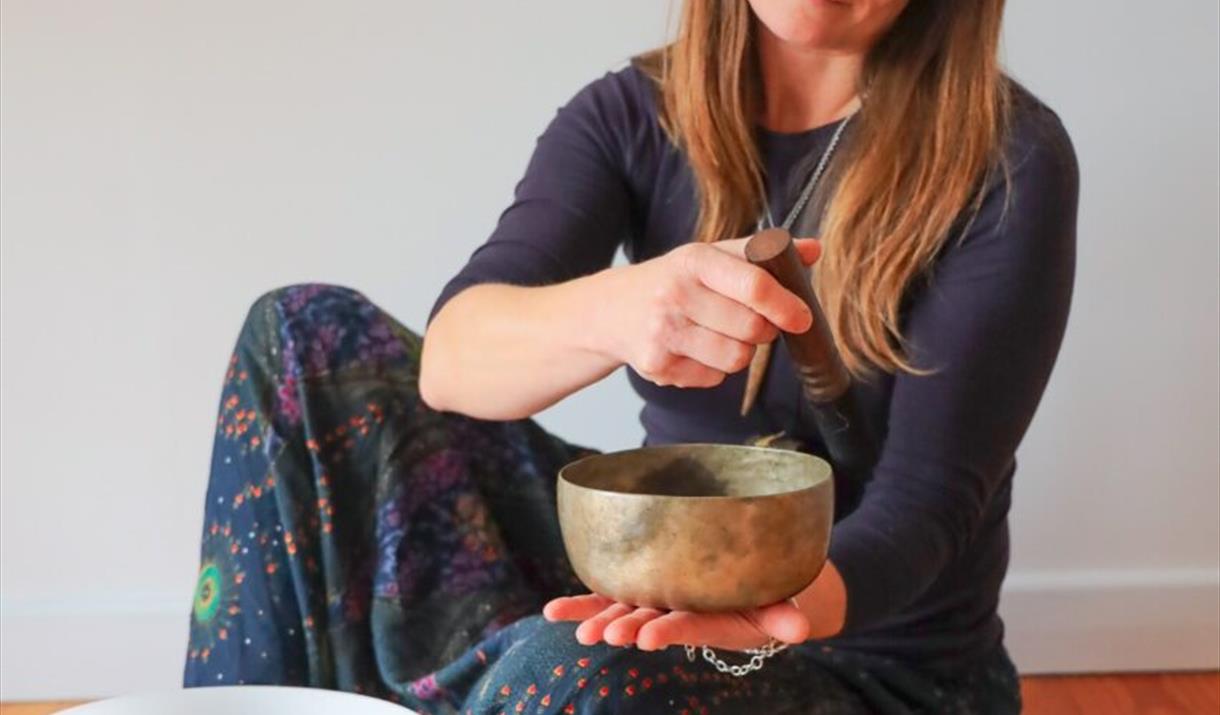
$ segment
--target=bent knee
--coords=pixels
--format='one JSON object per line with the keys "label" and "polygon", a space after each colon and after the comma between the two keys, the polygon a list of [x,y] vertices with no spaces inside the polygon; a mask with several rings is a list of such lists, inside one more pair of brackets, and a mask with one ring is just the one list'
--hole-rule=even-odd
{"label": "bent knee", "polygon": [[290,285],[270,291],[259,298],[250,310],[243,332],[242,342],[258,354],[266,354],[296,377],[327,373],[352,365],[391,367],[413,367],[417,361],[420,338],[397,323],[393,318],[358,291],[346,287],[318,283]]}
{"label": "bent knee", "polygon": [[335,307],[369,305],[368,299],[360,292],[348,287],[322,283],[301,283],[284,286],[267,291],[254,301],[250,311],[251,316],[264,316],[269,308],[276,314],[286,317],[306,312],[312,307],[326,306]]}

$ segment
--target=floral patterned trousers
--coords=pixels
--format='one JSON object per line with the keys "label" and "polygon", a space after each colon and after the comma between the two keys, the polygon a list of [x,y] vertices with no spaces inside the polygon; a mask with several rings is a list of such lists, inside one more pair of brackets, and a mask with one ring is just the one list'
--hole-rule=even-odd
{"label": "floral patterned trousers", "polygon": [[355,691],[395,701],[423,713],[814,713],[1018,713],[1017,674],[1002,649],[970,671],[946,681],[877,655],[812,644],[786,651],[750,677],[734,678],[687,659],[681,648],[655,652],[577,644],[571,624],[548,624],[536,615],[548,598],[583,591],[566,562],[555,513],[554,476],[563,464],[587,453],[548,434],[531,421],[487,422],[431,411],[417,396],[420,339],[353,290],[306,284],[274,291],[254,303],[225,376],[206,501],[200,570],[192,609],[185,685],[287,684]]}

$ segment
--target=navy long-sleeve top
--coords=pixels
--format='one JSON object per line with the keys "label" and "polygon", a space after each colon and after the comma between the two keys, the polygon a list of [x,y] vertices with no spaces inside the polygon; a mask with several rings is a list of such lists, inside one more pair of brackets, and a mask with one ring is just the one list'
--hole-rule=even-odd
{"label": "navy long-sleeve top", "polygon": [[[846,629],[836,642],[948,669],[998,646],[1004,630],[996,610],[1009,552],[1008,524],[1016,450],[1038,405],[1061,343],[1072,293],[1078,175],[1072,146],[1055,114],[1019,88],[1006,149],[1010,177],[989,184],[979,212],[946,245],[934,265],[905,295],[902,328],[915,364],[934,370],[928,375],[882,374],[861,386],[861,398],[876,435],[883,435],[880,457],[857,509],[836,516],[829,556],[844,578],[849,602]],[[488,282],[538,286],[574,279],[608,267],[620,246],[633,263],[657,257],[692,239],[697,203],[690,166],[659,125],[656,87],[638,70],[631,67],[592,82],[562,108],[541,136],[523,179],[492,235],[442,293],[432,313],[464,288]],[[776,349],[755,408],[745,418],[739,414],[745,371],[708,390],[658,387],[630,371],[630,382],[645,402],[641,416],[647,443],[706,442],[740,443],[752,437],[781,431],[801,439],[815,454],[824,450],[785,350]],[[835,129],[831,125],[791,135],[757,130],[770,201],[778,216],[786,212]]]}

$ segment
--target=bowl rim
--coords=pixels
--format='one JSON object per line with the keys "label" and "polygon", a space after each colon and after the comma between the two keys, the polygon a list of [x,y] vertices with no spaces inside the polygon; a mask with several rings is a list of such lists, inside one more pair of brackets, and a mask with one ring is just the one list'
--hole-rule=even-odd
{"label": "bowl rim", "polygon": [[[718,501],[737,500],[757,500],[788,497],[819,489],[833,488],[833,467],[827,460],[819,456],[794,450],[758,446],[702,442],[645,446],[588,455],[564,465],[558,472],[557,481],[568,488],[620,498],[630,499]],[[810,461],[817,471],[813,483],[805,487],[771,494],[747,495],[672,495],[625,492],[582,485],[568,479],[568,472],[589,461],[616,456],[631,452],[653,452],[674,451],[702,447],[772,453],[803,460]]]}

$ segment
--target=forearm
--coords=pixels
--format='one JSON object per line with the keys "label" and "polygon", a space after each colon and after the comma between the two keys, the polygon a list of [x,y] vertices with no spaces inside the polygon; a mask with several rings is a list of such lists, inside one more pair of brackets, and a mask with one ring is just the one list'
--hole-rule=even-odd
{"label": "forearm", "polygon": [[625,269],[615,268],[556,285],[533,287],[488,284],[473,286],[454,297],[435,317],[425,335],[419,388],[424,400],[435,409],[453,411],[482,419],[505,420],[527,418],[582,388],[603,378],[622,364],[609,349],[610,317],[619,273]]}

